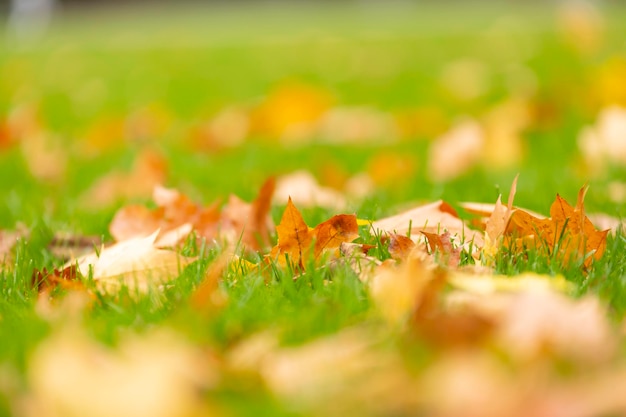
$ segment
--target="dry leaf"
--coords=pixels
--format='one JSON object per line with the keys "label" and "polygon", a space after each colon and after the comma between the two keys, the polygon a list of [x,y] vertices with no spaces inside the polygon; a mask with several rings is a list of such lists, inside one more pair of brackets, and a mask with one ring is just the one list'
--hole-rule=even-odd
{"label": "dry leaf", "polygon": [[485,139],[483,129],[476,121],[470,120],[465,120],[454,127],[448,132],[434,141],[429,149],[427,173],[434,181],[447,181],[455,178],[463,174],[473,167],[480,159],[482,155]]}
{"label": "dry leaf", "polygon": [[287,263],[287,257],[294,266],[304,269],[304,265],[309,257],[309,253],[311,249],[313,241],[313,237],[306,223],[290,198],[288,202],[280,222],[276,227],[278,238],[277,244],[272,250],[271,256],[278,259],[281,263]]}
{"label": "dry leaf", "polygon": [[131,171],[127,173],[114,171],[108,173],[96,181],[81,197],[82,204],[90,208],[95,208],[99,209],[103,206],[108,206],[122,200],[127,200],[135,198],[146,198],[150,196],[155,186],[165,183],[167,168],[167,164],[164,158],[159,154],[149,149],[145,149],[138,154],[135,160]]}
{"label": "dry leaf", "polygon": [[619,219],[615,217],[602,213],[594,213],[592,214],[588,214],[588,217],[595,227],[602,230],[610,230],[614,236],[619,230],[626,231],[626,226],[623,219]]}
{"label": "dry leaf", "polygon": [[73,289],[84,290],[84,286],[80,280],[77,271],[76,265],[71,265],[61,269],[54,269],[50,272],[45,268],[42,270],[34,269],[31,279],[31,283],[32,287],[37,289],[38,292],[42,292],[49,291],[55,287],[59,287],[65,289]]}
{"label": "dry leaf", "polygon": [[351,328],[325,338],[315,340],[302,346],[278,349],[265,354],[260,361],[260,371],[269,389],[291,408],[312,414],[333,416],[360,415],[383,416],[392,414],[403,415],[410,410],[415,410],[419,402],[418,398],[415,394],[418,390],[399,357],[393,351],[381,345],[381,337],[365,329]]}
{"label": "dry leaf", "polygon": [[419,236],[420,232],[435,233],[441,233],[447,230],[461,244],[472,241],[478,246],[482,246],[482,236],[478,233],[466,227],[452,206],[441,200],[436,202],[420,206],[415,208],[393,216],[378,220],[372,223],[372,229],[374,233],[380,232],[395,233],[406,235],[410,234]]}
{"label": "dry leaf", "polygon": [[250,128],[250,118],[248,113],[245,109],[234,107],[229,107],[219,111],[211,120],[198,126],[194,127],[190,134],[190,140],[194,148],[205,151],[210,151],[225,148],[232,148],[242,145],[245,140],[248,136]]}
{"label": "dry leaf", "polygon": [[224,252],[215,260],[209,266],[202,281],[191,297],[191,305],[197,310],[203,312],[210,312],[225,305],[226,300],[226,296],[224,292],[220,291],[219,284],[221,278],[225,270],[232,255],[226,252]]}
{"label": "dry leaf", "polygon": [[560,275],[554,276],[541,275],[532,273],[525,273],[514,276],[494,275],[481,275],[458,272],[450,274],[448,279],[451,285],[455,287],[471,293],[483,295],[494,294],[498,292],[520,292],[534,290],[553,290],[567,292],[573,290],[573,284]]}
{"label": "dry leaf", "polygon": [[260,250],[270,246],[270,231],[274,226],[270,213],[272,197],[275,190],[275,182],[274,178],[269,178],[262,186],[257,197],[251,204],[243,201],[235,196],[231,196],[226,206],[223,208],[218,227],[221,236],[226,236],[230,234],[229,242],[240,242],[247,248],[255,250]]}
{"label": "dry leaf", "polygon": [[513,202],[516,191],[518,177],[517,175],[513,181],[509,195],[507,206],[505,208],[501,202],[501,196],[499,196],[491,214],[485,224],[485,243],[482,249],[488,260],[493,260],[500,247],[501,240],[513,211]]}
{"label": "dry leaf", "polygon": [[12,253],[13,249],[20,239],[27,237],[29,232],[24,225],[19,224],[15,231],[0,230],[0,266],[5,267],[12,263]]}
{"label": "dry leaf", "polygon": [[215,371],[209,364],[204,353],[193,347],[179,335],[166,330],[155,331],[139,336],[135,335],[123,337],[116,349],[108,348],[90,339],[84,332],[72,327],[65,327],[63,331],[54,334],[37,347],[28,362],[28,377],[30,392],[25,415],[41,417],[131,417],[142,416],[165,417],[185,417],[201,411],[200,390],[215,384],[217,376]]}
{"label": "dry leaf", "polygon": [[442,234],[430,233],[423,231],[421,232],[427,239],[431,253],[437,252],[442,258],[443,263],[452,268],[458,267],[460,263],[461,248],[455,246],[448,231],[447,231]]}
{"label": "dry leaf", "polygon": [[326,111],[319,121],[319,135],[327,142],[335,144],[352,144],[361,145],[367,143],[379,144],[393,142],[397,138],[398,134],[393,118],[388,114],[374,108],[362,107],[347,108],[335,107]]}
{"label": "dry leaf", "polygon": [[528,416],[528,412],[523,382],[517,380],[499,363],[497,359],[483,351],[471,350],[458,350],[443,356],[440,360],[433,363],[421,378],[420,385],[423,389],[425,415],[439,417],[451,417],[455,416],[476,417]]}
{"label": "dry leaf", "polygon": [[283,265],[289,263],[303,271],[307,263],[311,258],[317,259],[325,251],[339,248],[342,242],[350,242],[358,237],[358,227],[355,215],[337,215],[311,229],[307,226],[298,210],[290,198],[280,222],[276,227],[278,242],[269,255]]}
{"label": "dry leaf", "polygon": [[575,207],[571,206],[562,198],[558,194],[550,210],[551,217],[547,219],[538,219],[521,210],[516,210],[512,215],[506,229],[505,234],[509,241],[504,244],[517,250],[523,250],[525,246],[535,247],[544,251],[552,257],[556,253],[563,262],[583,260],[584,269],[588,269],[593,261],[600,259],[606,246],[606,238],[608,230],[598,232],[584,213],[584,197],[588,187],[583,187],[579,192],[577,203]]}
{"label": "dry leaf", "polygon": [[174,189],[168,189],[158,186],[154,188],[153,198],[158,207],[153,210],[137,205],[132,205],[121,208],[116,214],[109,227],[110,233],[116,240],[121,241],[140,236],[144,236],[158,229],[160,231],[155,244],[160,247],[175,246],[184,239],[194,230],[199,237],[210,240],[220,237],[231,243],[239,242],[251,249],[259,250],[269,245],[270,239],[269,233],[273,226],[270,214],[272,196],[274,189],[274,181],[271,177],[262,186],[258,196],[253,203],[247,203],[232,194],[221,212],[217,203],[204,207],[191,201],[187,196]]}
{"label": "dry leaf", "polygon": [[606,172],[606,161],[620,167],[626,165],[626,142],[624,138],[626,135],[626,108],[615,106],[610,106],[602,110],[598,116],[598,120],[594,126],[584,128],[579,135],[578,140],[578,144],[581,154],[588,166],[590,174],[596,174]]}
{"label": "dry leaf", "polygon": [[492,170],[497,169],[506,169],[519,163],[522,159],[524,152],[522,132],[530,123],[530,112],[528,103],[524,100],[511,98],[491,108],[486,114],[482,116],[482,123],[485,134],[485,140],[482,152],[482,161],[484,166]]}
{"label": "dry leaf", "polygon": [[412,180],[415,174],[417,166],[417,162],[415,158],[405,153],[395,153],[387,151],[388,152],[378,152],[369,160],[367,168],[367,172],[372,181],[377,185],[388,187],[393,186],[401,186]]}
{"label": "dry leaf", "polygon": [[270,93],[265,100],[251,115],[252,129],[254,133],[290,142],[309,141],[317,130],[318,122],[324,113],[329,109],[333,99],[329,93],[319,88],[299,83],[288,83],[280,86]]}
{"label": "dry leaf", "polygon": [[356,274],[360,281],[366,283],[370,281],[374,274],[377,266],[381,265],[381,261],[373,257],[368,255],[368,252],[376,246],[371,245],[351,243],[344,242],[340,244],[339,251],[342,256],[340,258],[332,260],[330,265],[333,266],[337,263],[342,263],[346,265]]}
{"label": "dry leaf", "polygon": [[590,1],[568,1],[559,4],[557,19],[558,26],[565,41],[573,48],[581,52],[590,53],[596,50],[602,44],[604,32],[604,19],[594,3]]}
{"label": "dry leaf", "polygon": [[300,170],[281,177],[277,179],[274,197],[274,202],[283,202],[288,199],[291,198],[294,203],[302,207],[323,207],[341,211],[347,204],[345,197],[339,192],[331,188],[321,186],[312,174],[307,171]]}
{"label": "dry leaf", "polygon": [[182,256],[173,251],[155,248],[155,242],[158,231],[145,238],[132,238],[115,244],[67,263],[64,267],[76,265],[78,272],[85,277],[92,277],[98,287],[106,291],[115,291],[125,287],[143,292],[147,291],[151,288],[177,277],[182,269],[196,259]]}
{"label": "dry leaf", "polygon": [[539,356],[552,354],[584,363],[603,361],[609,359],[615,351],[616,341],[605,312],[595,297],[589,297],[579,300],[572,300],[553,291],[534,290],[522,292],[511,301],[502,315],[497,338],[504,348],[513,356],[524,361],[531,360]]}
{"label": "dry leaf", "polygon": [[389,240],[388,249],[390,256],[394,259],[399,260],[403,260],[407,259],[410,253],[412,252],[416,245],[411,238],[406,236],[393,233],[389,233]]}
{"label": "dry leaf", "polygon": [[377,308],[385,319],[392,323],[404,323],[415,310],[422,294],[428,283],[433,277],[432,268],[419,258],[411,257],[400,265],[384,263],[377,269],[369,284],[369,292]]}
{"label": "dry leaf", "polygon": [[314,251],[314,255],[316,258],[320,256],[324,250],[337,249],[343,242],[351,242],[359,237],[356,216],[352,215],[340,214],[342,215],[336,215],[315,227],[311,232],[315,240]]}

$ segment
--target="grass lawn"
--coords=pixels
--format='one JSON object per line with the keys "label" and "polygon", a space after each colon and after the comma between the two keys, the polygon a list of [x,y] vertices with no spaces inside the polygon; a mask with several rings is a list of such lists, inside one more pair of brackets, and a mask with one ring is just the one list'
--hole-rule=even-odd
{"label": "grass lawn", "polygon": [[[578,221],[572,215],[556,227],[555,242],[547,244],[535,229],[534,246],[504,235],[493,257],[482,246],[460,250],[460,263],[450,264],[451,249],[430,250],[426,260],[396,255],[385,233],[371,233],[369,223],[422,204],[444,199],[469,223],[461,202],[495,203],[501,193],[505,202],[514,178],[519,173],[514,205],[548,216],[557,193],[574,206],[580,187],[589,184],[583,210],[622,219],[626,214],[626,113],[619,106],[626,107],[626,9],[615,4],[602,9],[477,4],[421,5],[403,1],[384,6],[371,2],[329,5],[269,5],[71,10],[57,17],[43,38],[19,40],[8,28],[0,42],[0,262],[0,372],[0,415],[78,416],[315,415],[623,415],[626,407],[616,389],[626,378],[624,319],[626,312],[626,236],[619,226],[607,235],[604,253],[591,263],[592,253],[568,254],[565,227]],[[298,250],[285,258],[275,227],[269,228],[269,242],[246,252],[244,230],[235,228],[229,242],[222,234],[203,241],[199,228],[176,245],[176,252],[195,258],[174,279],[139,294],[132,288],[103,291],[93,270],[78,280],[40,293],[32,281],[34,271],[63,269],[70,249],[94,249],[117,239],[110,226],[118,210],[131,204],[159,210],[151,197],[154,184],[178,190],[200,205],[222,207],[221,228],[241,220],[228,199],[231,193],[250,203],[270,176],[278,178],[277,192],[268,213],[276,225],[282,222],[288,199],[277,198],[281,177],[304,169],[336,194],[327,205],[293,201],[311,228],[341,213],[355,214],[359,222],[357,245],[372,245],[367,262],[386,262],[365,276],[351,269],[351,256],[334,252],[312,256],[297,237]],[[602,131],[600,117],[613,107],[620,141],[596,140],[595,157],[579,137],[586,126]],[[479,145],[448,147],[442,160],[432,152],[443,135],[479,126]],[[478,276],[478,263],[489,269],[487,293],[458,277]],[[540,291],[519,276],[527,272],[551,289]],[[323,238],[317,229],[298,231],[315,235],[310,245]]]}

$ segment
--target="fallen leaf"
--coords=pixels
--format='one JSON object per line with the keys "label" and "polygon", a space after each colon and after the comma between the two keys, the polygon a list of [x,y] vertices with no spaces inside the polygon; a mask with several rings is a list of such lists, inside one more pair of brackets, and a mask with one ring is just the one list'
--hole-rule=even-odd
{"label": "fallen leaf", "polygon": [[578,140],[578,144],[581,154],[587,165],[589,174],[599,175],[605,172],[607,168],[607,162],[616,166],[624,166],[626,163],[626,141],[623,139],[626,135],[626,108],[617,106],[612,106],[602,109],[594,126],[584,128],[579,135]]}
{"label": "fallen leaf", "polygon": [[594,3],[586,1],[571,1],[559,4],[557,19],[557,24],[563,38],[569,46],[583,53],[590,53],[597,50],[602,43],[604,32],[604,20],[602,15],[597,8]]}
{"label": "fallen leaf", "polygon": [[200,391],[217,384],[217,372],[208,360],[207,355],[174,332],[162,329],[139,335],[123,335],[117,348],[110,348],[96,342],[75,326],[65,326],[46,339],[32,352],[28,361],[27,378],[30,386],[26,411],[26,416],[61,417],[76,417],[89,415],[95,417],[128,417],[133,416],[180,417],[204,413]]}
{"label": "fallen leaf", "polygon": [[494,318],[477,309],[455,309],[447,308],[444,297],[444,289],[448,282],[448,273],[440,269],[436,269],[431,272],[431,277],[419,293],[414,295],[417,299],[410,321],[410,330],[422,339],[433,345],[442,348],[449,348],[457,349],[462,346],[468,346],[480,344],[491,334],[496,323]]}
{"label": "fallen leaf", "polygon": [[454,208],[444,201],[440,200],[433,203],[422,205],[399,214],[378,220],[372,223],[372,229],[373,233],[381,232],[402,234],[419,236],[421,232],[434,233],[441,233],[446,230],[461,244],[472,241],[478,246],[482,246],[482,236],[478,233],[466,227],[464,223],[458,216]]}
{"label": "fallen leaf", "polygon": [[164,158],[160,154],[148,149],[144,149],[137,156],[130,172],[125,172],[113,171],[106,174],[95,182],[80,198],[82,204],[86,207],[99,209],[105,206],[111,205],[119,201],[137,198],[148,198],[153,191],[154,187],[165,182],[167,169],[167,164]]}
{"label": "fallen leaf", "polygon": [[478,122],[470,119],[460,122],[449,131],[435,140],[430,147],[427,160],[428,162],[427,173],[434,181],[443,182],[453,179],[465,173],[481,160],[485,138],[483,129]]}
{"label": "fallen leaf", "polygon": [[310,140],[317,130],[319,121],[325,112],[329,109],[332,102],[332,96],[326,91],[317,87],[300,83],[290,82],[279,86],[268,95],[265,99],[251,114],[251,132],[272,138],[283,140],[290,143]]}
{"label": "fallen leaf", "polygon": [[419,390],[410,374],[406,370],[401,359],[393,350],[385,348],[381,336],[361,328],[348,328],[330,336],[314,340],[301,346],[274,349],[264,354],[260,359],[260,372],[268,388],[291,409],[327,416],[364,415],[382,416],[391,414],[403,415],[416,408],[419,403]]}
{"label": "fallen leaf", "polygon": [[377,266],[381,265],[381,261],[374,257],[368,255],[369,251],[375,247],[372,245],[341,242],[339,249],[342,256],[331,261],[331,266],[334,266],[333,262],[346,265],[354,272],[361,282],[368,283],[375,273]]}
{"label": "fallen leaf", "polygon": [[152,210],[140,205],[132,205],[121,208],[115,215],[109,227],[111,235],[118,241],[146,235],[159,230],[156,246],[163,247],[176,246],[193,231],[201,238],[212,240],[219,237],[231,243],[239,242],[249,249],[259,250],[269,245],[270,239],[269,233],[273,225],[270,214],[272,196],[274,189],[274,179],[270,178],[262,186],[258,196],[252,203],[247,203],[232,194],[226,205],[220,210],[218,203],[205,207],[193,202],[185,195],[174,189],[168,189],[158,186],[154,188],[153,199],[158,207]]}
{"label": "fallen leaf", "polygon": [[517,98],[510,98],[489,109],[481,118],[485,137],[481,160],[484,166],[490,170],[507,169],[520,163],[524,155],[524,141],[521,132],[530,125],[530,107],[525,99]]}
{"label": "fallen leaf", "polygon": [[558,255],[559,259],[565,263],[581,260],[586,271],[594,260],[600,259],[606,246],[606,237],[609,231],[598,231],[584,213],[584,197],[587,190],[586,186],[579,191],[576,207],[571,206],[558,194],[550,210],[551,217],[547,219],[538,219],[521,210],[516,210],[512,215],[506,229],[505,234],[509,240],[507,246],[521,250],[528,246],[543,250],[550,256]]}
{"label": "fallen leaf", "polygon": [[417,162],[415,158],[405,153],[379,152],[369,160],[367,167],[367,172],[372,181],[377,185],[386,187],[395,186],[401,186],[411,180],[415,174],[417,166]]}
{"label": "fallen leaf", "polygon": [[257,250],[263,249],[270,245],[270,231],[274,225],[270,215],[271,203],[275,188],[275,182],[274,178],[269,178],[262,186],[257,197],[251,204],[244,201],[233,195],[231,195],[227,204],[223,209],[217,226],[220,236],[227,237],[227,241],[235,243],[239,241],[246,247],[250,249]]}
{"label": "fallen leaf", "polygon": [[249,113],[246,109],[235,107],[229,107],[221,110],[208,121],[193,127],[189,134],[191,145],[196,149],[204,151],[212,151],[226,148],[227,149],[242,145],[249,134],[250,130],[250,118]]}
{"label": "fallen leaf", "polygon": [[278,178],[276,182],[276,189],[274,195],[274,202],[283,202],[288,199],[291,198],[294,203],[302,207],[323,207],[341,211],[347,204],[346,199],[343,194],[329,187],[324,187],[320,185],[312,174],[307,171],[300,170]]}
{"label": "fallen leaf", "polygon": [[403,325],[415,310],[421,299],[422,293],[433,276],[432,268],[421,259],[414,257],[410,257],[400,264],[392,263],[384,263],[377,268],[369,284],[369,291],[376,308],[385,319],[391,323]]}
{"label": "fallen leaf", "polygon": [[516,191],[518,176],[516,176],[512,183],[507,205],[505,208],[501,202],[501,196],[499,196],[491,214],[485,224],[485,243],[482,249],[483,254],[486,255],[487,259],[492,261],[500,247],[501,243],[501,239],[505,231],[513,211],[513,202]]}
{"label": "fallen leaf", "polygon": [[356,107],[350,108],[335,107],[327,110],[319,120],[319,135],[326,142],[337,144],[357,144],[361,145],[367,143],[377,144],[394,142],[398,135],[397,128],[392,116],[377,109],[366,107]]}
{"label": "fallen leaf", "polygon": [[500,325],[497,332],[497,341],[514,357],[523,361],[528,361],[547,354],[574,360],[580,363],[592,363],[605,361],[613,355],[617,345],[605,312],[595,297],[586,297],[580,300],[574,300],[553,291],[535,290],[520,293],[510,302],[502,313]]}
{"label": "fallen leaf", "polygon": [[12,231],[4,230],[0,230],[0,266],[5,267],[12,263],[12,253],[13,249],[20,239],[27,237],[29,233],[25,226],[19,223],[16,230]]}
{"label": "fallen leaf", "polygon": [[343,214],[334,216],[328,220],[316,226],[311,232],[315,240],[314,251],[314,255],[316,258],[320,256],[324,250],[337,249],[343,242],[351,242],[359,237],[358,231],[358,227],[355,215],[350,215]]}
{"label": "fallen leaf", "polygon": [[312,247],[313,241],[313,237],[300,213],[293,203],[290,197],[279,224],[276,227],[278,238],[277,244],[272,250],[271,257],[278,258],[281,263],[286,264],[288,260],[301,269],[304,269],[304,265],[309,257],[309,253]]}
{"label": "fallen leaf", "polygon": [[184,267],[196,259],[185,257],[170,250],[158,249],[155,245],[158,230],[151,235],[143,238],[132,238],[101,249],[99,252],[92,253],[66,263],[63,268],[75,265],[79,273],[85,277],[91,277],[99,288],[108,292],[114,292],[124,287],[141,292],[146,292],[151,288],[176,278]]}
{"label": "fallen leaf", "polygon": [[623,219],[619,219],[615,217],[602,213],[594,213],[592,214],[588,214],[588,217],[594,226],[599,229],[604,230],[609,230],[614,236],[619,231],[626,232],[626,225]]}
{"label": "fallen leaf", "polygon": [[513,276],[495,275],[479,275],[471,273],[455,272],[449,274],[448,279],[451,285],[457,288],[473,294],[486,295],[502,292],[517,293],[526,291],[545,290],[553,290],[563,292],[569,292],[574,289],[574,285],[561,276],[553,276],[541,275],[533,273],[524,273]]}
{"label": "fallen leaf", "polygon": [[300,270],[304,270],[307,263],[310,259],[317,259],[325,251],[339,248],[342,242],[350,242],[358,237],[358,227],[355,215],[337,215],[311,229],[307,225],[290,198],[280,221],[276,228],[279,240],[269,255],[284,265],[289,262]]}
{"label": "fallen leaf", "polygon": [[83,290],[85,288],[78,276],[76,265],[70,265],[61,269],[53,269],[51,272],[44,268],[42,270],[34,269],[31,279],[31,285],[40,293],[51,290],[56,287],[68,290],[75,289]]}
{"label": "fallen leaf", "polygon": [[210,264],[201,283],[191,296],[191,305],[197,310],[205,313],[213,311],[218,308],[222,307],[226,301],[226,296],[219,288],[219,283],[222,276],[228,265],[228,263],[232,255],[225,251],[215,260]]}
{"label": "fallen leaf", "polygon": [[410,253],[412,252],[416,245],[414,241],[410,238],[406,236],[394,233],[390,233],[389,236],[388,250],[390,255],[393,259],[399,260],[403,260],[407,259]]}
{"label": "fallen leaf", "polygon": [[442,258],[443,263],[452,268],[458,267],[460,263],[461,248],[454,246],[448,231],[447,231],[442,234],[430,233],[422,231],[422,234],[426,237],[432,253],[438,253]]}

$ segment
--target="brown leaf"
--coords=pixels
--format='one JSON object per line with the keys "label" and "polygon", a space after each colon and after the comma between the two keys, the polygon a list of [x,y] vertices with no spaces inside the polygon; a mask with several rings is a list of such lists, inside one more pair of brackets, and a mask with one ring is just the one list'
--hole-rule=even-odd
{"label": "brown leaf", "polygon": [[270,214],[272,198],[276,188],[276,181],[272,176],[263,184],[256,199],[252,202],[252,213],[250,225],[246,228],[247,234],[252,237],[246,239],[251,246],[254,241],[260,243],[253,247],[257,248],[270,245],[270,231],[274,225]]}
{"label": "brown leaf", "polygon": [[461,248],[454,246],[448,231],[441,234],[430,233],[422,231],[422,234],[427,238],[431,251],[431,253],[438,252],[443,256],[444,263],[451,267],[458,267],[460,262]]}
{"label": "brown leaf", "polygon": [[350,242],[358,237],[358,227],[355,215],[340,214],[342,215],[336,215],[315,227],[311,232],[315,239],[314,254],[316,258],[320,256],[323,250],[338,248],[343,242]]}
{"label": "brown leaf", "polygon": [[389,253],[393,259],[400,260],[405,260],[409,255],[416,245],[411,238],[406,236],[393,233],[390,233],[390,237],[389,241],[388,248]]}
{"label": "brown leaf", "polygon": [[37,269],[34,270],[31,279],[31,283],[32,287],[37,289],[38,292],[48,291],[57,287],[68,290],[84,290],[84,286],[80,280],[76,265],[70,265],[61,269],[55,269],[48,271],[45,267],[41,270]]}
{"label": "brown leaf", "polygon": [[394,233],[406,235],[410,234],[419,236],[420,232],[436,233],[440,233],[446,230],[457,239],[464,241],[459,243],[469,242],[473,240],[476,245],[482,246],[483,239],[481,234],[467,228],[452,206],[441,200],[432,203],[420,206],[393,216],[378,220],[372,223],[372,230],[374,233],[382,231],[389,233]]}

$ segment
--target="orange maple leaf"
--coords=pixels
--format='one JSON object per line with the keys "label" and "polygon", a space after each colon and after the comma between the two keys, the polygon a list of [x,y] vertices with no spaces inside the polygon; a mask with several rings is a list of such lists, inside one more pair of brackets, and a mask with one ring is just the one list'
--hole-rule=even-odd
{"label": "orange maple leaf", "polygon": [[306,263],[311,257],[312,250],[313,258],[317,259],[326,250],[339,248],[342,242],[350,242],[358,237],[358,228],[356,216],[344,214],[336,215],[312,229],[308,227],[297,208],[296,208],[290,197],[280,222],[276,227],[278,238],[277,245],[272,249],[270,256],[282,263],[287,263],[288,257],[294,265],[303,270]]}
{"label": "orange maple leaf", "polygon": [[558,194],[550,209],[550,218],[540,219],[522,210],[515,210],[512,214],[504,234],[510,242],[523,243],[517,247],[522,247],[532,242],[538,249],[546,250],[548,255],[558,255],[565,263],[582,258],[584,268],[588,269],[593,261],[601,258],[606,246],[606,238],[608,230],[598,231],[584,213],[584,198],[588,187],[584,186],[579,192],[576,206],[572,207],[569,203]]}
{"label": "orange maple leaf", "polygon": [[333,249],[337,248],[344,242],[350,242],[358,237],[358,227],[355,215],[340,214],[333,217],[315,227],[311,232],[315,239],[314,255],[317,257],[326,249]]}

